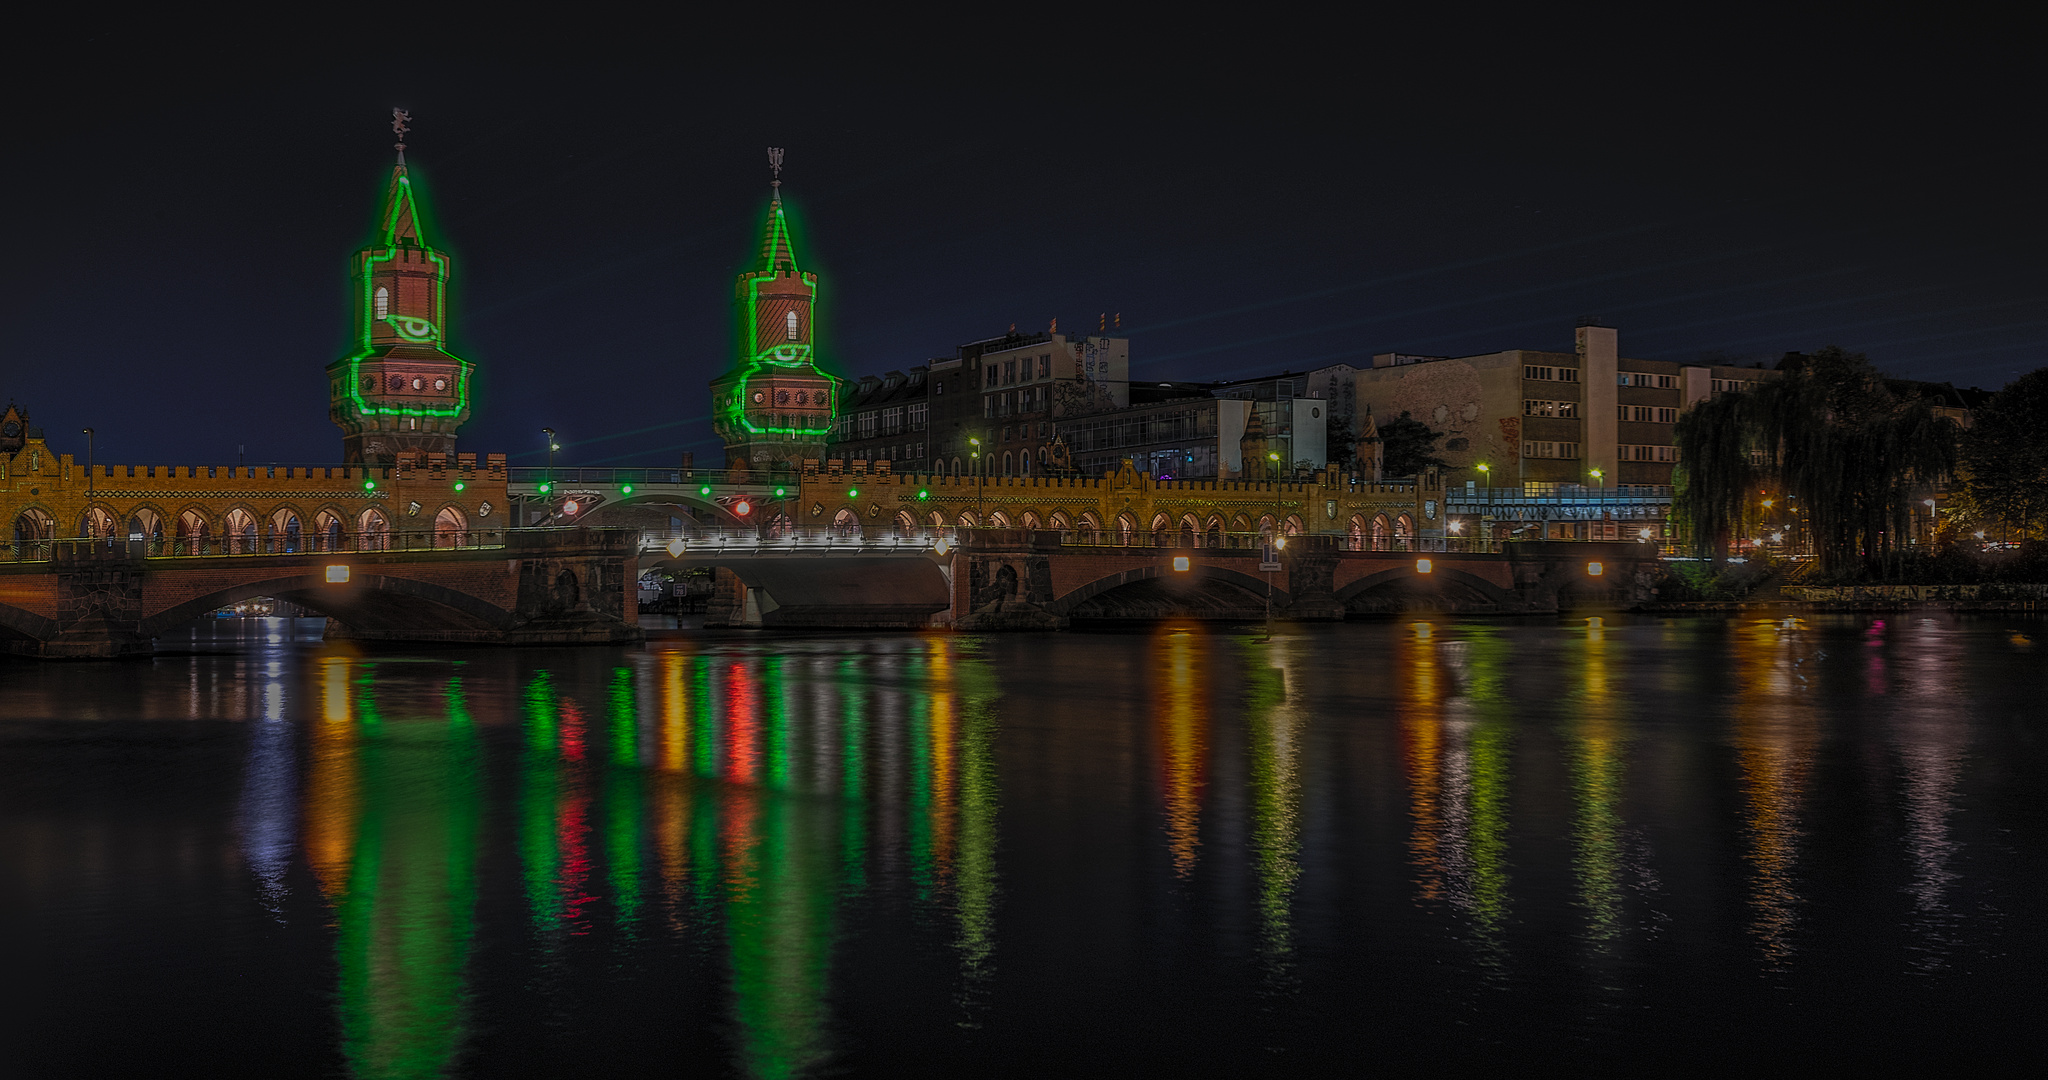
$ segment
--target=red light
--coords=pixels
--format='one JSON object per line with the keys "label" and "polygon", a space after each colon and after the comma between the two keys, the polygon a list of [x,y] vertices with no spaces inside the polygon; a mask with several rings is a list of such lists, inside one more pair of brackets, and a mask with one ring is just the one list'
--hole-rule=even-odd
{"label": "red light", "polygon": [[573,515],[579,512],[579,505],[575,500],[571,500],[564,503],[563,509],[566,514]]}
{"label": "red light", "polygon": [[735,512],[737,516],[746,516],[750,514],[752,509],[750,502],[741,499],[735,506]]}

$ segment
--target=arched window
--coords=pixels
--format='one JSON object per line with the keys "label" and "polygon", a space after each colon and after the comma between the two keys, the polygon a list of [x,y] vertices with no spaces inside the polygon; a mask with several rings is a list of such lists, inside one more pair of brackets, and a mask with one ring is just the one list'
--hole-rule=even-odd
{"label": "arched window", "polygon": [[1414,536],[1414,528],[1412,519],[1408,514],[1404,513],[1397,517],[1394,523],[1394,536],[1397,548],[1404,551],[1413,549],[1412,540]]}
{"label": "arched window", "polygon": [[1183,517],[1180,530],[1180,546],[1187,547],[1199,546],[1198,539],[1201,532],[1200,524],[1191,514]]}
{"label": "arched window", "polygon": [[224,537],[227,542],[227,551],[232,554],[253,554],[258,548],[257,524],[255,518],[245,510],[237,508],[229,511],[224,520]]}
{"label": "arched window", "polygon": [[1056,511],[1050,517],[1048,524],[1049,528],[1065,533],[1071,530],[1071,521],[1065,513]]}
{"label": "arched window", "polygon": [[188,510],[180,515],[178,526],[178,537],[177,554],[192,555],[204,554],[209,532],[209,524],[203,515],[195,510]]}
{"label": "arched window", "polygon": [[1030,476],[1031,472],[1032,456],[1029,450],[1019,453],[1019,476]]}
{"label": "arched window", "polygon": [[786,323],[787,341],[799,341],[799,317],[796,311],[792,310],[786,313]]}
{"label": "arched window", "polygon": [[285,553],[298,553],[301,549],[301,524],[297,515],[289,509],[279,509],[273,513],[270,523],[270,538],[269,551]]}
{"label": "arched window", "polygon": [[1220,516],[1212,516],[1208,523],[1206,530],[1206,546],[1212,548],[1219,548],[1223,546],[1224,522]]}
{"label": "arched window", "polygon": [[1022,516],[1020,522],[1022,528],[1033,530],[1038,530],[1041,526],[1041,522],[1037,514],[1033,511],[1025,511]]}
{"label": "arched window", "polygon": [[49,541],[53,539],[54,521],[48,514],[39,509],[31,508],[22,511],[15,519],[13,556],[18,559],[44,559],[49,557]]}
{"label": "arched window", "polygon": [[388,289],[380,286],[375,290],[374,299],[374,311],[376,319],[384,319],[388,317],[390,296]]}
{"label": "arched window", "polygon": [[1005,451],[1003,456],[1002,475],[1006,477],[1012,475],[1013,461],[1011,452]]}
{"label": "arched window", "polygon": [[1130,546],[1135,540],[1138,527],[1136,519],[1126,512],[1119,515],[1116,520],[1117,532],[1117,541],[1120,546]]}
{"label": "arched window", "polygon": [[843,508],[834,515],[832,525],[833,533],[840,537],[857,537],[860,533],[860,524],[857,516],[852,510]]}
{"label": "arched window", "polygon": [[990,512],[989,523],[991,528],[1005,529],[1010,528],[1012,524],[1007,514],[1000,510]]}
{"label": "arched window", "polygon": [[1353,515],[1349,522],[1347,532],[1347,550],[1360,551],[1366,550],[1367,536],[1367,527],[1361,515]]}
{"label": "arched window", "polygon": [[467,528],[466,517],[460,508],[452,505],[444,507],[437,513],[434,524],[433,547],[462,547],[465,541]]}
{"label": "arched window", "polygon": [[382,512],[374,507],[362,511],[357,520],[357,549],[369,551],[384,550],[387,545],[389,526],[388,520]]}
{"label": "arched window", "polygon": [[1165,513],[1156,514],[1151,524],[1152,545],[1160,547],[1167,546],[1170,538],[1171,520]]}
{"label": "arched window", "polygon": [[957,523],[959,527],[966,528],[975,528],[977,523],[974,513],[970,511],[964,511],[959,515]]}
{"label": "arched window", "polygon": [[1288,515],[1285,519],[1283,526],[1285,535],[1292,536],[1301,535],[1304,531],[1304,526],[1301,517],[1294,515]]}
{"label": "arched window", "polygon": [[316,534],[315,545],[317,550],[332,551],[342,551],[345,529],[344,521],[337,515],[328,511],[321,511],[316,517],[315,528]]}
{"label": "arched window", "polygon": [[92,507],[81,518],[79,534],[82,538],[95,539],[105,539],[113,537],[115,528],[115,521],[107,511],[99,507]]}
{"label": "arched window", "polygon": [[915,533],[917,526],[915,517],[908,511],[899,511],[896,516],[896,527],[899,535],[910,535]]}
{"label": "arched window", "polygon": [[1083,542],[1092,544],[1101,542],[1101,528],[1099,520],[1092,512],[1084,512],[1080,520],[1078,531]]}
{"label": "arched window", "polygon": [[951,474],[956,477],[962,475],[962,459],[957,456],[952,459],[951,466]]}

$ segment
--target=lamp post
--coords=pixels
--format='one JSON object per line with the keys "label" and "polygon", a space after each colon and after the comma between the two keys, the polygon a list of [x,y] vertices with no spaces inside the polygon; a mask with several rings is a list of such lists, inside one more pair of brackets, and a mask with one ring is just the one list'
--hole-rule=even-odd
{"label": "lamp post", "polygon": [[542,432],[547,442],[547,465],[541,489],[542,494],[551,498],[554,479],[553,470],[554,453],[560,448],[556,440],[556,433],[550,428],[543,427]]}
{"label": "lamp post", "polygon": [[1929,510],[1929,522],[1927,536],[1927,543],[1932,545],[1937,525],[1936,515],[1937,511],[1937,503],[1935,498],[1929,498],[1923,501]]}
{"label": "lamp post", "polygon": [[[1608,515],[1604,503],[1604,473],[1602,469],[1596,467],[1590,470],[1590,474],[1596,481],[1596,505],[1602,512],[1601,525],[1601,537],[1604,538],[1604,530]],[[1589,539],[1592,533],[1589,525]]]}
{"label": "lamp post", "polygon": [[982,525],[983,507],[983,483],[981,441],[978,437],[970,437],[972,468],[977,481],[977,501],[976,526]]}
{"label": "lamp post", "polygon": [[1490,545],[1493,535],[1492,523],[1493,519],[1490,486],[1490,464],[1480,461],[1475,467],[1482,475],[1485,493],[1484,506],[1481,517],[1481,531],[1482,551],[1490,550]]}
{"label": "lamp post", "polygon": [[84,427],[81,432],[88,438],[88,468],[87,472],[88,490],[88,500],[92,499],[94,495],[93,479],[94,467],[94,429],[90,427]]}

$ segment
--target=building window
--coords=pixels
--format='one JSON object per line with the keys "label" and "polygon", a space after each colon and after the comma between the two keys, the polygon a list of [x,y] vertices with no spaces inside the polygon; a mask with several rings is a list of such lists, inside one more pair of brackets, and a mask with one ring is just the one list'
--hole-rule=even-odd
{"label": "building window", "polygon": [[390,295],[388,289],[384,287],[378,287],[375,292],[374,307],[376,319],[386,319],[389,314],[389,303]]}
{"label": "building window", "polygon": [[1553,368],[1546,366],[1525,365],[1524,378],[1528,380],[1552,381],[1555,377]]}
{"label": "building window", "polygon": [[1005,361],[1003,380],[1004,384],[1010,384],[1017,381],[1016,360]]}
{"label": "building window", "polygon": [[984,368],[984,383],[985,387],[994,387],[997,381],[998,369],[996,365],[992,364]]}
{"label": "building window", "polygon": [[787,341],[797,341],[799,337],[799,318],[797,313],[793,310],[786,313],[786,323]]}
{"label": "building window", "polygon": [[1039,357],[1038,377],[1042,379],[1050,377],[1050,362],[1051,358],[1050,354],[1046,354]]}
{"label": "building window", "polygon": [[909,425],[912,430],[921,430],[926,426],[928,406],[922,402],[908,406]]}
{"label": "building window", "polygon": [[1673,408],[1656,408],[1656,422],[1663,423],[1675,423],[1677,419],[1677,409]]}
{"label": "building window", "polygon": [[1657,387],[1664,389],[1676,389],[1678,386],[1678,380],[1676,376],[1668,375],[1659,375],[1657,378]]}
{"label": "building window", "polygon": [[1574,382],[1578,381],[1578,370],[1574,368],[1560,367],[1556,369],[1556,379],[1559,381],[1570,382]]}

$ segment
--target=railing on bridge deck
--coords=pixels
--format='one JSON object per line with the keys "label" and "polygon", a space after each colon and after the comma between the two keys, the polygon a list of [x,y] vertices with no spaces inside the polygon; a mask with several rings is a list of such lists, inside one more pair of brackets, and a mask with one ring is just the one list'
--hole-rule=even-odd
{"label": "railing on bridge deck", "polygon": [[705,527],[688,529],[682,532],[643,532],[640,539],[642,555],[669,554],[713,555],[726,553],[767,555],[910,554],[950,550],[959,543],[958,530],[949,527],[906,530],[869,530],[826,527],[783,527],[769,531]]}
{"label": "railing on bridge deck", "polygon": [[474,529],[457,531],[408,530],[361,532],[344,531],[298,536],[248,536],[63,538],[0,542],[0,562],[43,562],[53,560],[123,560],[145,558],[240,557],[279,555],[319,555],[346,552],[388,552],[481,549],[506,547],[508,532],[537,533],[559,530]]}

